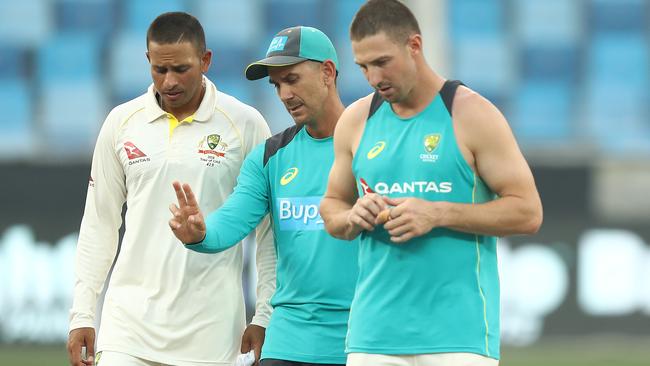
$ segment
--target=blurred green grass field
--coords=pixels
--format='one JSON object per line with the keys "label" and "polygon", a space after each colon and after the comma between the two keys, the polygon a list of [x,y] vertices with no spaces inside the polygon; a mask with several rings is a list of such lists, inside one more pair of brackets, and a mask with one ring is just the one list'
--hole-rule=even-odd
{"label": "blurred green grass field", "polygon": [[[650,337],[604,337],[561,338],[557,338],[540,342],[530,347],[516,348],[503,346],[500,366],[646,366],[650,365]],[[29,366],[69,366],[64,345],[37,346],[21,345],[1,345],[0,350],[0,366],[14,365]]]}

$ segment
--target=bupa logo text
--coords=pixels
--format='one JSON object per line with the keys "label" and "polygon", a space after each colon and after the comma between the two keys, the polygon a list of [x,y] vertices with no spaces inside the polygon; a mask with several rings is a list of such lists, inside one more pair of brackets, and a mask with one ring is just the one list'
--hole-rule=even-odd
{"label": "bupa logo text", "polygon": [[323,230],[323,221],[319,214],[320,196],[312,196],[308,197],[302,197],[280,198],[276,199],[277,216],[279,220],[279,224],[280,230],[286,231],[307,230]]}

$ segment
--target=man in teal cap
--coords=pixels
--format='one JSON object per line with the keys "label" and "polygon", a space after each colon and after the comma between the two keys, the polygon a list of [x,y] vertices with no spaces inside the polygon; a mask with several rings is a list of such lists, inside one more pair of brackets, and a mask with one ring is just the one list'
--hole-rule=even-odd
{"label": "man in teal cap", "polygon": [[246,236],[267,213],[271,213],[277,259],[277,289],[270,303],[274,308],[261,354],[261,366],[345,364],[346,358],[344,351],[349,310],[357,277],[357,243],[335,239],[326,232],[318,212],[321,198],[325,192],[328,173],[334,158],[333,134],[336,123],[344,109],[336,88],[338,61],[333,45],[325,34],[312,27],[292,27],[279,32],[271,42],[265,58],[251,64],[245,71],[249,81],[267,77],[296,124],[256,147],[243,164],[235,191],[221,208],[204,219],[189,185],[174,184],[179,204],[171,207],[174,216],[170,221],[170,226],[176,236],[191,250],[206,253],[216,253],[226,250]]}

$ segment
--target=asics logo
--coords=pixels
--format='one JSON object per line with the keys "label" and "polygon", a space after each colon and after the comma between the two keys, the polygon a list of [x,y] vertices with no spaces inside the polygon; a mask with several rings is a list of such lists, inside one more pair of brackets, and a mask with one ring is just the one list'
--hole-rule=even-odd
{"label": "asics logo", "polygon": [[288,184],[289,183],[297,176],[299,169],[295,167],[293,167],[288,169],[286,173],[282,176],[280,180],[280,184],[283,186]]}
{"label": "asics logo", "polygon": [[371,148],[367,154],[367,158],[370,159],[368,160],[373,159],[381,153],[385,147],[386,143],[383,141],[379,141]]}

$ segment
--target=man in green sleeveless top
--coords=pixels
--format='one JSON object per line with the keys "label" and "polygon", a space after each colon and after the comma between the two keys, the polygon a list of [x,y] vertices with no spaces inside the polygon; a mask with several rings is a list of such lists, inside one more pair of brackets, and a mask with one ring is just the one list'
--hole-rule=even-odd
{"label": "man in green sleeveless top", "polygon": [[495,237],[517,234],[531,234],[537,232],[542,220],[541,202],[530,170],[503,116],[491,103],[459,82],[446,81],[428,66],[422,54],[423,42],[416,19],[407,7],[395,0],[369,0],[356,14],[350,30],[355,60],[376,92],[350,105],[341,116],[335,132],[335,157],[321,211],[327,230],[335,237],[350,240],[359,237],[359,277],[351,309],[346,348],[348,365],[497,365],[499,357],[499,285]]}
{"label": "man in green sleeveless top", "polygon": [[[338,64],[336,52],[329,38],[318,29],[303,26],[284,29],[272,39],[265,58],[250,65],[246,70],[246,77],[251,80],[267,78],[296,124],[269,139],[254,149],[244,162],[235,189],[221,208],[204,219],[189,186],[175,183],[179,206],[172,206],[173,217],[169,226],[188,249],[204,253],[219,253],[227,250],[245,237],[267,213],[271,214],[277,260],[277,289],[271,300],[273,311],[261,352],[261,366],[343,365],[346,361],[344,347],[349,311],[358,272],[358,243],[335,239],[326,232],[318,208],[327,186],[327,175],[334,159],[333,136],[334,128],[344,109],[336,87]],[[258,262],[258,266],[268,267],[268,263]]]}

